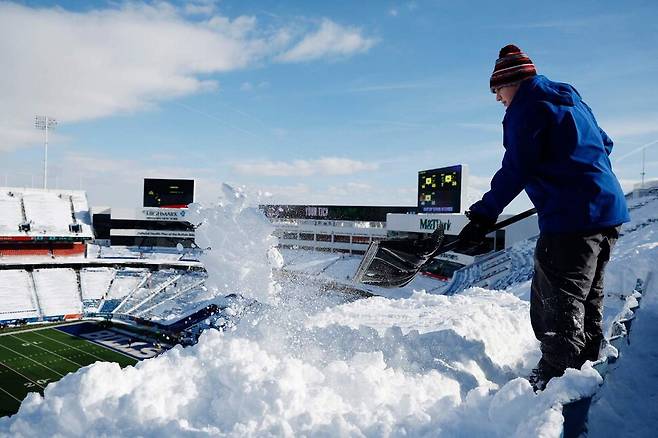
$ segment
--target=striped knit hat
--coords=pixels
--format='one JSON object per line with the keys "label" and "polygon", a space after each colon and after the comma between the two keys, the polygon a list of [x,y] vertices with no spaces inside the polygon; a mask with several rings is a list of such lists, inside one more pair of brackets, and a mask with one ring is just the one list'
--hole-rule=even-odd
{"label": "striped knit hat", "polygon": [[494,70],[490,79],[490,88],[493,94],[496,88],[508,85],[512,85],[537,74],[535,66],[529,57],[516,46],[511,44],[502,48],[499,53],[499,57],[495,64]]}

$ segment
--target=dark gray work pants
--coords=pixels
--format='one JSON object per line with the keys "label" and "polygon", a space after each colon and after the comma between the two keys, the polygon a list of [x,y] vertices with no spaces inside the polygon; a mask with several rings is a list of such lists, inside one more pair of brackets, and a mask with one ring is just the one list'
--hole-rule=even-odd
{"label": "dark gray work pants", "polygon": [[602,339],[603,289],[604,271],[614,245],[619,236],[619,227],[611,227],[594,233],[562,234],[541,234],[537,243],[534,256],[535,272],[532,280],[530,313],[532,326],[536,337],[540,342],[543,360],[560,372],[570,367],[579,368],[587,360],[597,360]]}

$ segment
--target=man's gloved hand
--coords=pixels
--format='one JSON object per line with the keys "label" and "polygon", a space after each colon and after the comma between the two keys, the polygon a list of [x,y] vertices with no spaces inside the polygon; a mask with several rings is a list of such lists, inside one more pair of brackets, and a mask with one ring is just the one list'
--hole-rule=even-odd
{"label": "man's gloved hand", "polygon": [[468,210],[465,214],[466,214],[470,221],[461,231],[458,236],[460,243],[459,247],[467,247],[479,245],[484,242],[486,234],[488,234],[495,223],[495,220],[478,214]]}

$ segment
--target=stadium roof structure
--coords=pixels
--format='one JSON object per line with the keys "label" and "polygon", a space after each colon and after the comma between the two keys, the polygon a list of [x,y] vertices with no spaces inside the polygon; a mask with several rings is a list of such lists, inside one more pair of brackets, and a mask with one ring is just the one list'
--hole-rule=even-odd
{"label": "stadium roof structure", "polygon": [[86,192],[71,190],[45,189],[0,187],[0,240],[32,240],[69,239],[81,240],[93,238],[93,234]]}

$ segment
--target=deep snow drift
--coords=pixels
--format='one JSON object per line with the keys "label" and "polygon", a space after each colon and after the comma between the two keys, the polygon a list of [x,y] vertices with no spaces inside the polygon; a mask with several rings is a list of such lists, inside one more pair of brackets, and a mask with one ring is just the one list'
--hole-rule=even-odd
{"label": "deep snow drift", "polygon": [[[586,364],[582,370],[568,370],[564,377],[551,381],[546,390],[536,396],[523,376],[540,356],[529,322],[526,282],[510,292],[472,289],[451,297],[431,295],[420,290],[401,300],[376,297],[347,303],[342,297],[325,296],[301,284],[274,284],[268,263],[282,264],[269,237],[270,226],[248,205],[241,192],[227,189],[220,204],[198,210],[199,218],[205,222],[204,244],[213,248],[205,262],[212,278],[210,293],[241,292],[268,304],[249,314],[231,332],[206,331],[195,347],[175,348],[161,356],[122,370],[116,364],[100,363],[85,368],[46,388],[45,398],[32,393],[15,416],[0,420],[0,436],[79,436],[91,434],[98,436],[136,435],[147,436],[477,436],[559,436],[562,426],[561,404],[596,390],[601,377]],[[621,238],[610,267],[609,284],[618,292],[631,289],[638,275],[645,275],[655,261],[656,236],[655,223]],[[629,257],[643,262],[629,264]]]}

